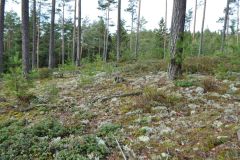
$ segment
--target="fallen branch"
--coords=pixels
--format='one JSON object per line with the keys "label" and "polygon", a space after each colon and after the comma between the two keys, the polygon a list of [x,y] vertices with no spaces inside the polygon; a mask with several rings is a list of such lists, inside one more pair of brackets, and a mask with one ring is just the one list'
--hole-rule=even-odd
{"label": "fallen branch", "polygon": [[119,149],[120,149],[121,152],[124,159],[124,160],[128,160],[127,159],[125,155],[117,139],[115,138],[117,144]]}
{"label": "fallen branch", "polygon": [[132,93],[127,93],[123,94],[113,95],[106,97],[102,97],[94,99],[91,103],[92,104],[98,101],[103,102],[104,102],[113,98],[130,97],[128,96],[139,96],[143,94],[143,92],[136,92]]}

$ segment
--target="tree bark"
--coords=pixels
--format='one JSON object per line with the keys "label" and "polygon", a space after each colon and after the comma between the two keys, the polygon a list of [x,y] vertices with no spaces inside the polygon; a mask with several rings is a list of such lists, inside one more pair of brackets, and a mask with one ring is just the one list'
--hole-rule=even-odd
{"label": "tree bark", "polygon": [[198,56],[200,56],[201,55],[203,51],[202,52],[203,48],[203,41],[204,27],[205,22],[206,8],[206,1],[208,0],[204,0],[204,8],[203,15],[202,24],[201,31],[200,44]]}
{"label": "tree bark", "polygon": [[55,36],[54,32],[55,28],[55,10],[56,0],[52,0],[52,4],[51,19],[51,24],[50,35],[49,50],[49,67],[50,69],[54,68],[55,64],[55,57],[54,53],[55,41]]}
{"label": "tree bark", "polygon": [[80,60],[81,62],[81,0],[79,0],[78,7],[78,36],[77,51],[77,55],[76,66],[80,66],[81,65]]}
{"label": "tree bark", "polygon": [[5,0],[1,0],[0,3],[0,74],[3,73],[4,68],[2,67],[4,66],[3,63],[4,47],[4,20],[5,4]]}
{"label": "tree bark", "polygon": [[118,0],[118,18],[117,33],[117,62],[119,62],[121,53],[120,49],[121,47],[121,0]]}
{"label": "tree bark", "polygon": [[29,0],[22,0],[22,62],[23,72],[24,76],[27,76],[30,71],[29,56]]}
{"label": "tree bark", "polygon": [[72,52],[72,61],[74,65],[76,58],[76,12],[77,4],[77,0],[75,0],[74,9],[74,20],[73,33],[73,37]]}
{"label": "tree bark", "polygon": [[37,39],[37,52],[36,50],[37,58],[37,69],[39,69],[39,58],[40,44],[40,37],[41,33],[40,35],[41,29],[41,25],[40,27],[41,23],[41,3],[42,3],[40,0],[39,5],[39,13],[38,22],[37,29],[38,27],[38,31],[37,34],[38,32]]}
{"label": "tree bark", "polygon": [[165,2],[165,28],[166,32],[165,30],[164,41],[164,60],[166,57],[166,53],[167,55],[166,51],[167,53],[167,16],[168,8],[168,4],[167,0]]}
{"label": "tree bark", "polygon": [[186,9],[186,0],[174,0],[173,9],[172,19],[171,30],[171,46],[170,50],[171,58],[169,67],[168,72],[169,79],[173,80],[181,76],[182,72],[182,61],[183,45],[182,47],[184,32],[185,21]]}
{"label": "tree bark", "polygon": [[65,0],[63,0],[62,9],[62,65],[64,65],[65,59],[65,38],[64,34],[65,30],[65,16],[64,18],[65,10]]}
{"label": "tree bark", "polygon": [[230,0],[227,0],[227,4],[225,12],[224,26],[223,27],[222,36],[221,51],[224,52],[225,43],[226,35],[226,30],[228,18],[229,12],[229,8]]}
{"label": "tree bark", "polygon": [[33,0],[33,20],[32,24],[33,22],[32,26],[33,30],[32,33],[33,31],[32,47],[32,69],[36,68],[36,49],[37,43],[36,39],[37,41],[36,37],[37,39],[36,34],[37,36],[36,31],[36,27],[37,29],[36,24],[36,0]]}
{"label": "tree bark", "polygon": [[239,43],[239,0],[237,2],[237,46]]}
{"label": "tree bark", "polygon": [[197,14],[198,0],[195,0],[195,5],[194,18],[193,32],[193,39],[195,39],[196,26]]}
{"label": "tree bark", "polygon": [[139,52],[138,54],[139,50],[139,39],[140,25],[141,10],[141,0],[139,0],[138,9],[138,15],[137,30],[136,40],[135,51],[135,56],[137,59]]}

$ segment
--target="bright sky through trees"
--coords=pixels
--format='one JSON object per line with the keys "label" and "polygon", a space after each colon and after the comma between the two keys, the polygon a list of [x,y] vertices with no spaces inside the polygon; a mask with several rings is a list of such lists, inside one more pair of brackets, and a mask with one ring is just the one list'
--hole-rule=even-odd
{"label": "bright sky through trees", "polygon": [[[164,17],[165,11],[165,0],[143,0],[142,3],[142,16],[146,19],[148,23],[145,26],[146,29],[153,29],[157,27],[161,17]],[[216,23],[219,18],[219,17],[223,17],[224,15],[223,11],[226,4],[225,0],[208,0],[207,3],[206,23],[205,28],[208,28],[213,31],[217,31],[221,29],[222,29],[222,24]],[[83,18],[87,16],[92,22],[92,20],[96,20],[101,13],[101,12],[97,10],[98,5],[97,0],[82,0],[82,10]],[[127,20],[127,25],[130,25],[130,15],[123,11],[127,8],[128,2],[127,4],[128,0],[123,0],[122,5],[122,9],[123,19]],[[197,23],[196,27],[197,31],[199,31],[201,26],[201,22],[203,9],[203,5],[199,7],[197,18]],[[10,4],[9,1],[6,6],[6,10],[8,11],[12,9],[12,10],[16,11],[20,14],[20,9],[19,5],[14,4]],[[170,27],[172,11],[172,8],[173,0],[169,0],[168,5],[168,27]],[[188,0],[187,3],[187,10],[192,8],[194,11],[194,5],[195,1],[193,0]],[[111,14],[111,18],[114,24],[116,25],[117,15],[117,9],[115,9],[113,14]],[[110,30],[115,31],[116,26]],[[191,25],[191,29],[192,31],[192,27]]]}

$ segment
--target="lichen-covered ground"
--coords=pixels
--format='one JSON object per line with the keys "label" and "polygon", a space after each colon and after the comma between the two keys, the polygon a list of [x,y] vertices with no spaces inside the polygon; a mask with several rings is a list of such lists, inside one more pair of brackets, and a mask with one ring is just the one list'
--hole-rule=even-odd
{"label": "lichen-covered ground", "polygon": [[215,160],[240,159],[240,79],[230,80],[219,80],[212,76],[197,74],[187,74],[180,80],[172,82],[167,79],[167,73],[157,68],[151,71],[129,66],[124,69],[112,72],[96,72],[92,75],[81,73],[41,80],[37,80],[32,91],[35,97],[29,105],[21,106],[15,104],[16,100],[9,97],[0,97],[0,159],[100,159],[118,160],[123,159],[123,154],[129,159],[151,159],[155,160],[166,159],[211,159]]}

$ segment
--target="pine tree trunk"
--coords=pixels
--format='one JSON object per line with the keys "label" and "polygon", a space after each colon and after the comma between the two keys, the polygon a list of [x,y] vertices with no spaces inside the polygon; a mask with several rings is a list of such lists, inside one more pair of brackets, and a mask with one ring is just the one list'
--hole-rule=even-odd
{"label": "pine tree trunk", "polygon": [[171,58],[169,67],[168,72],[169,79],[173,80],[181,76],[182,72],[182,61],[183,45],[182,47],[184,32],[185,21],[186,5],[186,0],[174,0],[173,11],[172,17],[171,32],[171,49],[170,47]]}
{"label": "pine tree trunk", "polygon": [[118,18],[117,33],[117,62],[119,62],[121,53],[120,54],[120,50],[121,46],[120,48],[121,44],[121,0],[118,0]]}
{"label": "pine tree trunk", "polygon": [[204,0],[204,9],[203,13],[202,26],[201,31],[200,44],[198,56],[200,56],[201,55],[203,51],[202,52],[203,48],[203,41],[204,27],[205,22],[206,8],[206,1],[208,0]]}
{"label": "pine tree trunk", "polygon": [[62,9],[62,65],[64,65],[65,59],[65,39],[64,35],[65,29],[65,20],[64,16],[65,12],[65,1],[63,0],[63,3],[62,6],[63,4]]}
{"label": "pine tree trunk", "polygon": [[78,36],[77,51],[77,55],[76,66],[80,66],[81,65],[80,60],[81,62],[81,0],[79,0],[78,7]]}
{"label": "pine tree trunk", "polygon": [[27,76],[30,71],[29,56],[29,25],[29,0],[22,0],[22,60],[23,70],[24,76]]}
{"label": "pine tree trunk", "polygon": [[135,52],[135,56],[137,59],[139,52],[138,54],[139,50],[139,39],[140,25],[141,10],[141,0],[139,0],[138,11],[138,15],[137,30],[136,39]]}
{"label": "pine tree trunk", "polygon": [[195,39],[196,25],[197,13],[197,9],[198,5],[197,7],[198,3],[198,0],[195,0],[195,5],[194,18],[193,32],[193,39]]}
{"label": "pine tree trunk", "polygon": [[3,73],[4,68],[2,67],[4,66],[3,63],[4,47],[4,20],[5,4],[5,0],[1,0],[0,3],[0,74]]}
{"label": "pine tree trunk", "polygon": [[36,37],[37,39],[36,34],[37,36],[36,31],[36,27],[37,29],[36,24],[36,0],[33,0],[33,20],[32,24],[33,22],[32,27],[33,31],[31,32],[33,32],[32,47],[32,69],[36,68],[36,49],[37,43],[36,39],[37,41]]}
{"label": "pine tree trunk", "polygon": [[225,13],[224,25],[222,33],[222,38],[221,51],[224,52],[225,43],[226,35],[227,21],[228,21],[229,9],[230,0],[227,0],[227,4],[226,8]]}
{"label": "pine tree trunk", "polygon": [[37,28],[38,26],[38,30],[37,33],[38,31],[37,38],[37,52],[36,50],[37,58],[37,69],[39,69],[39,58],[40,44],[40,39],[41,25],[40,27],[41,23],[41,0],[39,3],[39,12],[38,23]]}
{"label": "pine tree trunk", "polygon": [[168,4],[167,0],[165,2],[166,7],[165,5],[165,28],[166,32],[165,30],[164,41],[164,56],[163,54],[165,60],[166,56],[167,52],[166,54],[167,50],[167,16],[168,8]]}
{"label": "pine tree trunk", "polygon": [[237,46],[239,43],[239,0],[237,2]]}
{"label": "pine tree trunk", "polygon": [[55,27],[55,8],[56,0],[52,0],[52,4],[51,19],[51,24],[50,35],[49,50],[49,68],[52,68],[50,69],[54,68],[55,64],[55,57],[54,53],[55,41],[55,37],[54,33]]}
{"label": "pine tree trunk", "polygon": [[76,12],[77,4],[77,0],[75,0],[74,9],[74,18],[73,22],[74,20],[73,33],[73,37],[72,52],[72,60],[73,64],[75,64],[76,56]]}

